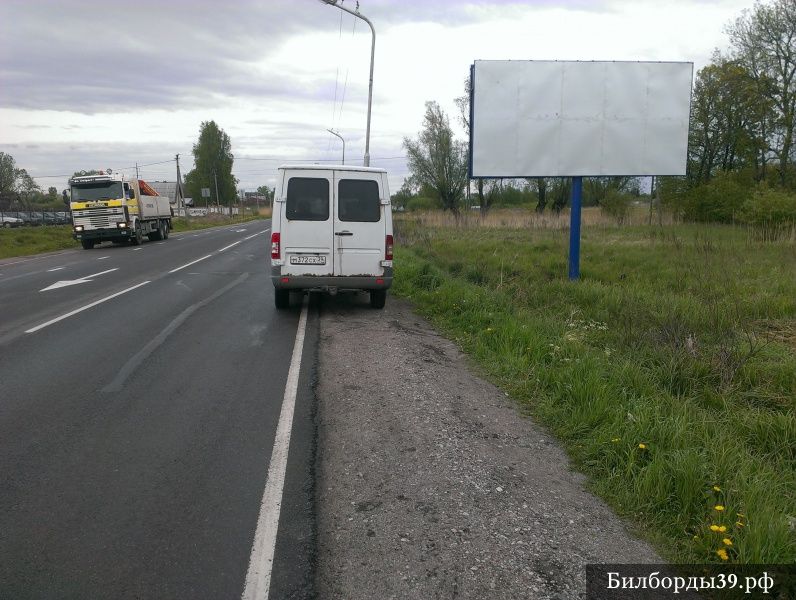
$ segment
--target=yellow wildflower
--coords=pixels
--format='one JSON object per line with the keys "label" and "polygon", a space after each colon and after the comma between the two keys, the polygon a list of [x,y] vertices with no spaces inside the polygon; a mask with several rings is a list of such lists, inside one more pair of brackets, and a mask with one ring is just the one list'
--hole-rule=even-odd
{"label": "yellow wildflower", "polygon": [[729,559],[728,555],[725,549],[721,549],[717,550],[716,553],[721,559],[725,561]]}
{"label": "yellow wildflower", "polygon": [[714,532],[716,532],[720,531],[720,527],[717,525],[714,524],[710,525],[710,530]]}
{"label": "yellow wildflower", "polygon": [[612,438],[611,441],[612,443],[616,443],[620,441],[620,438]]}
{"label": "yellow wildflower", "polygon": [[738,521],[734,524],[739,527],[743,527],[745,526],[743,522]]}
{"label": "yellow wildflower", "polygon": [[743,518],[745,517],[745,515],[741,513],[736,513],[737,516]]}
{"label": "yellow wildflower", "polygon": [[647,448],[646,444],[642,443],[640,443],[639,442],[638,447],[643,450]]}
{"label": "yellow wildflower", "polygon": [[732,546],[733,544],[733,543],[729,538],[725,538],[721,541],[727,546]]}
{"label": "yellow wildflower", "polygon": [[721,512],[725,510],[725,507],[722,505],[718,505],[714,506],[714,508],[716,511]]}
{"label": "yellow wildflower", "polygon": [[723,525],[721,525],[720,527],[719,525],[718,531],[723,533],[727,531],[727,527]]}
{"label": "yellow wildflower", "polygon": [[721,490],[720,486],[714,485],[712,489],[717,492],[720,492]]}

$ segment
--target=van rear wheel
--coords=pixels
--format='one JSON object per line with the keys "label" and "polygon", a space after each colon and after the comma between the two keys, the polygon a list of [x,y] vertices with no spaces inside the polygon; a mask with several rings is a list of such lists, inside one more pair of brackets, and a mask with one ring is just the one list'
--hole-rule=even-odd
{"label": "van rear wheel", "polygon": [[383,288],[382,290],[370,290],[370,307],[377,309],[383,309],[385,305],[386,301],[386,297],[387,293]]}
{"label": "van rear wheel", "polygon": [[290,291],[286,289],[275,289],[275,305],[277,309],[285,309],[289,308],[290,302]]}
{"label": "van rear wheel", "polygon": [[81,242],[82,247],[87,250],[92,249],[93,249],[95,244],[95,240],[83,239]]}

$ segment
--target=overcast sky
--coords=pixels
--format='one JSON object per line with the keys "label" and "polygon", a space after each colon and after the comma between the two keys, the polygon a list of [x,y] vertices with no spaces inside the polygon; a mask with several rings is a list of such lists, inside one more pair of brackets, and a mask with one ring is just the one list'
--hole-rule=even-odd
{"label": "overcast sky", "polygon": [[[135,2],[72,0],[0,0],[0,150],[11,154],[43,187],[65,188],[67,177],[77,170],[108,168],[133,173],[138,162],[142,179],[175,180],[174,154],[180,153],[183,173],[193,168],[191,151],[202,121],[213,120],[230,135],[235,162],[233,171],[244,190],[274,184],[277,165],[290,161],[339,161],[343,144],[325,130],[335,128],[346,139],[346,163],[363,164],[371,35],[365,22],[319,0],[139,0]],[[714,48],[728,48],[725,26],[752,5],[752,0],[529,0],[521,3],[496,0],[360,0],[360,11],[373,21],[377,33],[370,165],[388,168],[393,193],[407,175],[401,139],[416,136],[421,126],[425,100],[438,100],[463,138],[453,98],[462,94],[471,63],[476,59],[615,60],[691,61],[697,71],[708,63]],[[355,9],[356,0],[345,0],[344,6]]]}

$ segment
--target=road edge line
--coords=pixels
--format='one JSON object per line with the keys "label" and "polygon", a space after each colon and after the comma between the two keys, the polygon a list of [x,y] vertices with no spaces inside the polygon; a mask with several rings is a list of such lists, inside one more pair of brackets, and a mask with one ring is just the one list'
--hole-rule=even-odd
{"label": "road edge line", "polygon": [[245,588],[241,596],[242,600],[267,600],[269,592],[287,462],[304,342],[308,309],[308,297],[305,296],[299,321],[278,424],[261,505],[246,577]]}

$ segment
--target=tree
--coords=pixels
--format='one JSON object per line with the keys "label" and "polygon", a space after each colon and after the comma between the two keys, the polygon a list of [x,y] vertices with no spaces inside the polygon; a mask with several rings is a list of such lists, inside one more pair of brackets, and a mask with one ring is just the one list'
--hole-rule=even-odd
{"label": "tree", "polygon": [[[477,178],[477,187],[478,203],[482,216],[486,214],[492,205],[496,196],[501,192],[502,185],[499,179],[493,179]],[[471,81],[469,77],[464,80],[464,87],[465,91],[464,95],[455,98],[454,101],[460,112],[459,117],[461,123],[465,130],[468,137],[467,150],[467,162],[469,165],[470,159],[469,152],[470,154],[469,140],[471,133],[470,113]]]}
{"label": "tree", "polygon": [[423,128],[415,141],[404,137],[403,144],[407,152],[409,170],[414,183],[419,186],[426,185],[432,188],[442,202],[443,208],[458,216],[467,180],[466,148],[464,144],[454,139],[449,120],[437,102],[429,101],[426,105]]}
{"label": "tree", "polygon": [[760,97],[765,98],[771,102],[777,113],[774,131],[770,132],[771,149],[777,156],[780,183],[785,186],[794,143],[794,125],[796,121],[796,2],[792,0],[775,0],[769,4],[756,3],[751,11],[747,10],[727,29],[737,62],[746,69]]}
{"label": "tree", "polygon": [[195,198],[201,198],[201,188],[207,188],[211,189],[211,197],[216,197],[216,178],[219,197],[215,200],[221,205],[229,205],[236,202],[237,186],[238,180],[232,174],[232,169],[234,157],[231,151],[231,142],[229,136],[213,121],[201,123],[199,139],[193,147],[193,151],[195,168],[186,175],[184,184],[186,196]]}
{"label": "tree", "polygon": [[767,133],[772,129],[775,118],[771,102],[757,93],[752,77],[743,65],[716,52],[713,57],[713,63],[700,70],[697,76],[693,94],[689,138],[688,180],[692,186],[709,182],[718,171],[732,171],[747,167],[753,171],[755,179],[759,181],[764,177],[770,151]]}
{"label": "tree", "polygon": [[538,178],[532,178],[527,180],[530,187],[537,193],[537,199],[536,212],[542,214],[547,204],[547,195],[548,183],[546,178],[540,177]]}
{"label": "tree", "polygon": [[273,201],[275,190],[274,188],[270,188],[266,185],[258,187],[256,191],[268,201]]}
{"label": "tree", "polygon": [[9,154],[0,151],[0,194],[8,194],[15,192],[16,172],[16,166],[14,158]]}

